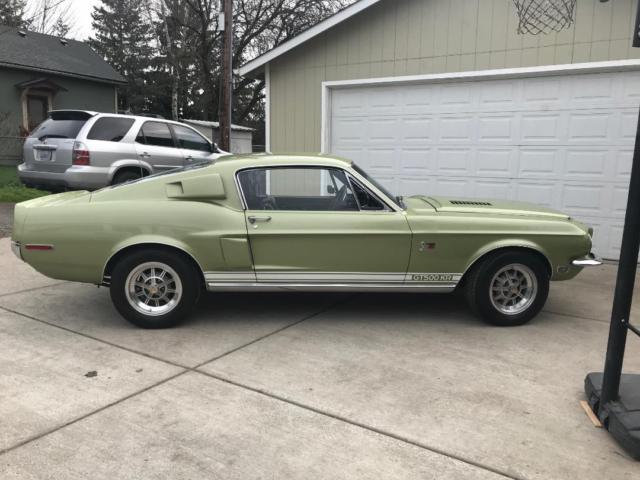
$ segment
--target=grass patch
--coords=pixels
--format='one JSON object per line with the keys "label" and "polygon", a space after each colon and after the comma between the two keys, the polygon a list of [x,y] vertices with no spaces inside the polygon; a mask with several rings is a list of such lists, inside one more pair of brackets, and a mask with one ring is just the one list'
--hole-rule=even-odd
{"label": "grass patch", "polygon": [[0,202],[5,202],[16,203],[34,198],[40,197],[49,194],[50,192],[32,188],[28,188],[22,185],[18,177],[16,167],[10,166],[0,166]]}

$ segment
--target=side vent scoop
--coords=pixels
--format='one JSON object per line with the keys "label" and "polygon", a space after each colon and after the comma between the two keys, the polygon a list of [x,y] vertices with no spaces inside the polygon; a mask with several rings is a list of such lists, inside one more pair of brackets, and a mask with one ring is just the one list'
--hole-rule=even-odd
{"label": "side vent scoop", "polygon": [[196,177],[188,178],[166,184],[166,193],[168,198],[183,199],[193,199],[206,200],[221,199],[226,197],[224,186],[222,179],[219,174],[209,174]]}
{"label": "side vent scoop", "polygon": [[462,205],[481,206],[491,206],[493,205],[489,202],[479,201],[457,200],[450,200],[450,203],[454,205]]}

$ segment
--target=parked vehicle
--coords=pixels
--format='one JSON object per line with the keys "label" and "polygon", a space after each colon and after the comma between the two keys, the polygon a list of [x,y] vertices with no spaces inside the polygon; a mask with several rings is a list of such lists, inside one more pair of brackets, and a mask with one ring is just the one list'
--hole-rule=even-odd
{"label": "parked vehicle", "polygon": [[489,323],[507,326],[523,324],[535,316],[546,302],[550,280],[570,280],[584,267],[601,263],[590,251],[592,230],[562,213],[520,202],[424,196],[395,197],[351,161],[327,157],[253,155],[226,157],[185,167],[178,172],[153,176],[94,192],[69,192],[35,199],[16,205],[12,242],[15,254],[48,277],[109,286],[113,302],[123,317],[143,328],[171,327],[183,319],[195,304],[203,287],[212,291],[237,290],[265,290],[450,292],[462,287],[472,307]]}
{"label": "parked vehicle", "polygon": [[24,185],[90,190],[121,183],[166,170],[184,166],[189,163],[218,158],[223,152],[193,128],[178,122],[141,116],[124,115],[75,110],[58,110],[50,112],[48,118],[34,130],[25,141],[23,149],[23,163],[17,167],[19,176]]}

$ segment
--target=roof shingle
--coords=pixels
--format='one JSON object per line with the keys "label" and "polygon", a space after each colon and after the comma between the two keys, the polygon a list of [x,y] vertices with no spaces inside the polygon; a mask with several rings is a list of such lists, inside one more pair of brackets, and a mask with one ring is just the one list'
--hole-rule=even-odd
{"label": "roof shingle", "polygon": [[20,35],[17,28],[0,25],[0,67],[29,70],[79,78],[106,83],[125,83],[123,77],[85,43],[68,39],[63,43],[59,37],[27,31],[25,36]]}

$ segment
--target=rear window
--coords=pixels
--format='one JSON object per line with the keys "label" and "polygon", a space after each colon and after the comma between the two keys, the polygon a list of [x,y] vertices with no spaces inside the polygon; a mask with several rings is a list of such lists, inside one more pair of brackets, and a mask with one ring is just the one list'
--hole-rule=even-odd
{"label": "rear window", "polygon": [[57,120],[49,118],[42,123],[32,132],[31,136],[43,140],[46,138],[75,138],[82,127],[86,122],[86,120]]}
{"label": "rear window", "polygon": [[92,127],[87,136],[87,139],[108,141],[115,142],[119,142],[126,134],[134,123],[134,120],[129,118],[111,117],[103,117],[98,119]]}

